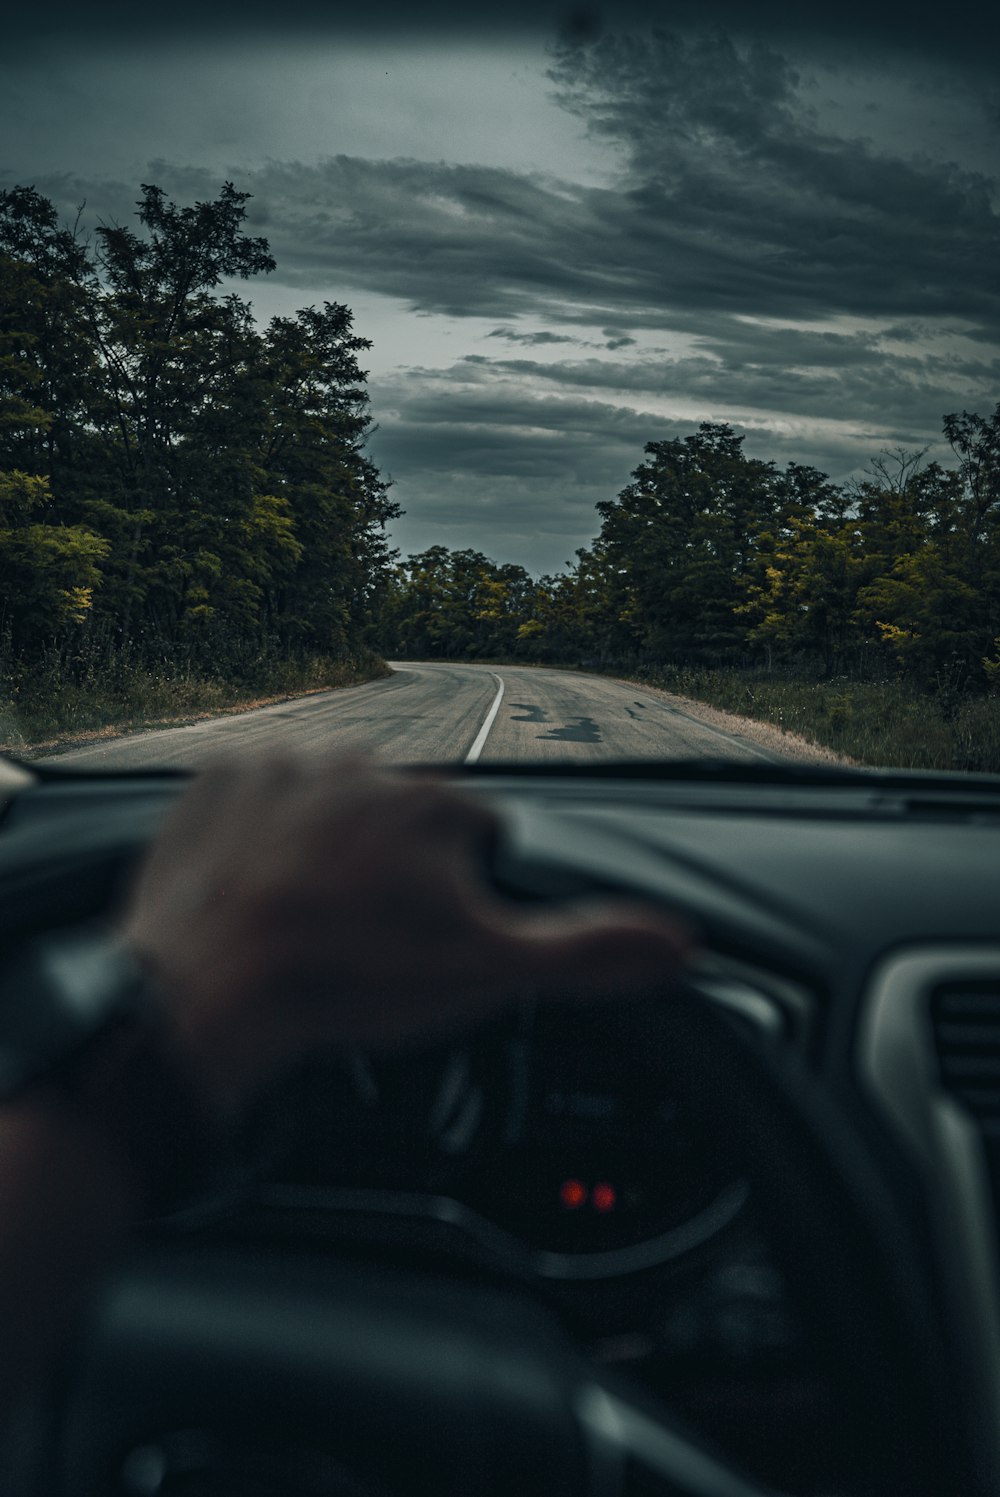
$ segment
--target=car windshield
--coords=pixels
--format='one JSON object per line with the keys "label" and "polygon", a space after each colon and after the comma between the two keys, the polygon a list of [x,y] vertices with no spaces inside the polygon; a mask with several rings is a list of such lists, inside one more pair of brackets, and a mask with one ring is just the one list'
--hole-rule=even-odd
{"label": "car windshield", "polygon": [[1000,772],[1000,355],[997,22],[992,8],[932,17],[918,6],[570,5],[313,7],[25,8],[9,25],[0,78],[0,753],[72,767],[180,765],[277,742],[324,750],[365,747],[395,761],[692,759],[812,761]]}

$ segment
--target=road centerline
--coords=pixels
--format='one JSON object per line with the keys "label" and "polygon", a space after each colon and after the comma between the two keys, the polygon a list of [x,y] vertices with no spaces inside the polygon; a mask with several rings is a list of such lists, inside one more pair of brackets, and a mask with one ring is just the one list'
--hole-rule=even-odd
{"label": "road centerline", "polygon": [[498,683],[497,692],[475,739],[465,758],[465,764],[475,763],[481,754],[496,717],[505,689],[503,679],[494,672],[489,672]]}

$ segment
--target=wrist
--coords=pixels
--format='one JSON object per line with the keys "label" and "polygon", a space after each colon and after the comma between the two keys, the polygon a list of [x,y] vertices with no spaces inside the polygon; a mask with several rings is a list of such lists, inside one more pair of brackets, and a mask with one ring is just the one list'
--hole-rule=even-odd
{"label": "wrist", "polygon": [[261,996],[266,987],[262,961],[256,959],[249,940],[186,941],[183,961],[179,960],[164,932],[132,914],[122,927],[121,940],[169,1012],[177,1050],[197,1088],[214,1110],[230,1121],[238,1115],[256,1090],[285,1059],[280,1023],[273,1022],[281,1008]]}
{"label": "wrist", "polygon": [[0,1097],[57,1098],[62,1111],[80,1127],[99,1136],[124,1169],[139,1214],[160,1214],[194,1196],[208,1181],[221,1151],[222,1126],[156,987],[127,945],[106,935],[89,931],[67,933],[31,944],[2,975],[0,1017]]}
{"label": "wrist", "polygon": [[107,1140],[133,1181],[139,1214],[146,1216],[163,1214],[184,1205],[212,1183],[222,1156],[225,1133],[220,1113],[211,1105],[196,1073],[165,1014],[156,1010],[154,994],[145,992],[142,1011],[130,1013],[101,1034],[62,1079],[62,1089],[75,1110]]}

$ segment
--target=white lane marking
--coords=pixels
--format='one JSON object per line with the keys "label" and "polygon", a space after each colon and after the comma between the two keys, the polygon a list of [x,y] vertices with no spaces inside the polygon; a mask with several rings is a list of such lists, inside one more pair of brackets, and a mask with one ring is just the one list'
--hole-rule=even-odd
{"label": "white lane marking", "polygon": [[498,685],[498,690],[484,721],[474,741],[465,758],[465,763],[473,763],[477,761],[484,747],[504,694],[504,682],[495,672],[491,672]]}

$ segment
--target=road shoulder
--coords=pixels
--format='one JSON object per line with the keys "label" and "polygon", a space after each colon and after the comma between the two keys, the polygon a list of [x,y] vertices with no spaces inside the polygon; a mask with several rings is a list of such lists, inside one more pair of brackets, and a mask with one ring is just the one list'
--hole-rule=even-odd
{"label": "road shoulder", "polygon": [[639,687],[644,693],[677,709],[709,727],[737,736],[766,751],[797,762],[848,767],[854,766],[858,762],[770,723],[728,712],[692,698],[676,694],[643,682],[624,678],[610,677],[619,684],[633,688]]}

